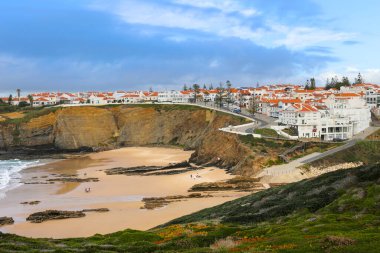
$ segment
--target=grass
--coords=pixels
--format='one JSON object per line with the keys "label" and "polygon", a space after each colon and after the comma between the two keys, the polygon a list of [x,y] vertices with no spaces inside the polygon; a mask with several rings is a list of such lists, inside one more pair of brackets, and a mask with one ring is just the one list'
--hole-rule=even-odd
{"label": "grass", "polygon": [[278,217],[289,215],[297,211],[307,210],[309,212],[314,212],[328,205],[337,199],[350,186],[365,185],[368,181],[375,182],[380,178],[380,163],[372,166],[333,172],[325,174],[317,178],[303,181],[277,188],[274,188],[238,199],[213,208],[205,209],[201,211],[175,220],[168,224],[177,224],[202,221],[205,220],[220,220],[223,222],[232,222],[242,224],[254,224],[258,222],[263,222]]}
{"label": "grass", "polygon": [[368,140],[380,140],[380,129],[378,130],[377,131],[366,138]]}
{"label": "grass", "polygon": [[264,129],[255,129],[254,132],[255,134],[259,134],[263,136],[272,137],[277,138],[275,137],[279,137],[278,133],[275,130],[267,128],[262,128]]}
{"label": "grass", "polygon": [[361,168],[329,173],[315,179],[276,188],[255,194],[211,208],[177,219],[163,227],[144,232],[140,231],[128,230],[107,235],[97,235],[87,238],[57,240],[49,239],[32,239],[6,234],[0,234],[0,252],[138,252],[246,252],[370,252],[378,252],[380,245],[380,165],[375,165]]}
{"label": "grass", "polygon": [[345,143],[327,143],[313,142],[309,142],[306,148],[306,149],[301,152],[300,151],[294,152],[291,156],[291,160],[295,160],[305,156],[316,152],[321,153],[325,152],[331,149],[335,148],[344,144]]}
{"label": "grass", "polygon": [[8,119],[4,121],[0,122],[0,124],[14,124],[18,125],[22,123],[26,123],[30,121],[31,119],[43,116],[57,111],[63,109],[59,107],[39,107],[37,108],[32,108],[24,109],[24,117],[18,118]]}
{"label": "grass", "polygon": [[380,142],[376,142],[364,140],[365,141],[359,141],[356,145],[352,147],[334,154],[330,156],[324,158],[320,160],[315,161],[309,164],[314,167],[326,167],[338,164],[350,162],[361,162],[367,165],[377,163],[380,161]]}
{"label": "grass", "polygon": [[161,104],[155,103],[157,104],[115,104],[99,106],[96,107],[105,108],[123,107],[128,108],[153,108],[156,110],[160,111],[160,110],[164,111],[179,110],[185,110],[192,111],[204,109],[200,107],[196,106],[180,104]]}
{"label": "grass", "polygon": [[291,136],[298,136],[297,130],[296,130],[292,128],[286,128],[282,130],[284,132],[290,135]]}

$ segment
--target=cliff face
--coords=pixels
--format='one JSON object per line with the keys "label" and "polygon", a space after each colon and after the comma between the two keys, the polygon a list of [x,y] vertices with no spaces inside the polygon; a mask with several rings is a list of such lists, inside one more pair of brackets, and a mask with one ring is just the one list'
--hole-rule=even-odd
{"label": "cliff face", "polygon": [[170,106],[118,106],[116,107],[80,107],[64,108],[39,117],[34,118],[27,122],[15,124],[4,124],[0,126],[0,149],[5,150],[22,147],[34,147],[42,145],[50,146],[63,150],[73,150],[88,147],[95,149],[108,149],[126,146],[163,145],[176,145],[195,150],[191,160],[199,164],[205,164],[210,163],[229,168],[237,165],[241,166],[245,157],[248,157],[251,151],[243,144],[239,140],[237,136],[221,132],[218,128],[233,125],[241,124],[240,119],[213,111],[192,107]]}

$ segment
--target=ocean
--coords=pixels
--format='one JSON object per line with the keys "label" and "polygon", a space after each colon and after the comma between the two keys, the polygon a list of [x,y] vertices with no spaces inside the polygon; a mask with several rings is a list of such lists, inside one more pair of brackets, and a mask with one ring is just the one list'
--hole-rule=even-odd
{"label": "ocean", "polygon": [[0,160],[0,199],[4,198],[6,196],[6,192],[10,190],[14,189],[21,185],[21,181],[20,183],[21,177],[20,172],[25,169],[29,167],[35,166],[40,164],[42,163],[38,160],[34,160],[24,161],[16,159],[12,160]]}

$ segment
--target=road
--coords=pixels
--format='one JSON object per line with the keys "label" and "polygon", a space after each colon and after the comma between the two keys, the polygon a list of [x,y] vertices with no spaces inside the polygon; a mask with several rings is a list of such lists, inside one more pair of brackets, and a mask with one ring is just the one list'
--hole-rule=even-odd
{"label": "road", "polygon": [[[218,103],[212,102],[198,102],[197,105],[211,109],[214,109],[245,117],[255,121],[256,123],[257,121],[257,128],[263,128],[270,127],[270,125],[274,124],[274,123],[276,119],[265,115],[259,114],[251,115],[253,114],[249,113],[247,109],[243,108],[241,108],[241,113],[237,114],[232,112],[231,111],[228,107],[220,107]],[[254,128],[246,129],[246,133],[253,133]],[[230,108],[234,108],[232,104],[230,104]]]}

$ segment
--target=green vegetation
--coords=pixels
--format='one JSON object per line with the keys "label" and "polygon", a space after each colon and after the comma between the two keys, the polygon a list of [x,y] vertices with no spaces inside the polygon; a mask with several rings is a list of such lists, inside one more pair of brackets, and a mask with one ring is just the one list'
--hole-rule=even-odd
{"label": "green vegetation", "polygon": [[368,140],[375,140],[379,141],[380,139],[380,129],[378,130],[377,131],[366,138]]}
{"label": "green vegetation", "polygon": [[376,141],[360,141],[354,146],[348,149],[339,152],[332,155],[308,164],[314,167],[326,167],[338,164],[350,162],[361,162],[367,165],[376,163],[380,162],[380,142]]}
{"label": "green vegetation", "polygon": [[293,128],[286,128],[282,130],[284,132],[292,136],[298,136],[298,132],[297,129]]}
{"label": "green vegetation", "polygon": [[306,180],[293,184],[271,189],[192,214],[175,220],[162,227],[146,232],[127,230],[104,236],[98,235],[87,238],[57,240],[49,239],[31,239],[12,235],[0,234],[0,252],[158,252],[293,252],[378,252],[380,245],[380,164],[355,169],[339,171],[327,174],[311,180]]}
{"label": "green vegetation", "polygon": [[275,130],[267,128],[262,128],[264,129],[255,129],[254,132],[256,134],[261,134],[263,136],[272,137],[277,138],[275,137],[279,137],[277,132]]}
{"label": "green vegetation", "polygon": [[291,156],[291,160],[295,160],[297,159],[316,152],[321,153],[325,152],[331,149],[335,148],[344,144],[345,143],[330,143],[312,142],[308,142],[305,149],[303,150],[294,152]]}
{"label": "green vegetation", "polygon": [[107,108],[120,107],[120,106],[128,108],[153,108],[158,111],[163,111],[182,110],[187,110],[192,111],[205,109],[200,107],[191,105],[179,104],[163,104],[151,103],[149,104],[115,104],[99,106],[96,107]]}
{"label": "green vegetation", "polygon": [[206,209],[201,211],[175,220],[168,224],[179,224],[209,220],[218,220],[224,223],[232,222],[246,225],[261,222],[268,221],[274,218],[289,215],[295,212],[315,212],[320,209],[325,207],[340,197],[351,187],[360,187],[375,183],[380,177],[380,164],[355,169],[345,170],[328,173],[314,179],[306,180],[296,183],[287,185],[282,187],[274,188],[229,202],[216,207]]}
{"label": "green vegetation", "polygon": [[24,113],[24,117],[20,118],[10,119],[5,120],[7,121],[0,122],[0,124],[19,124],[29,122],[31,119],[39,117],[52,113],[57,112],[55,111],[62,109],[59,107],[40,107],[36,108],[25,108],[21,111]]}

